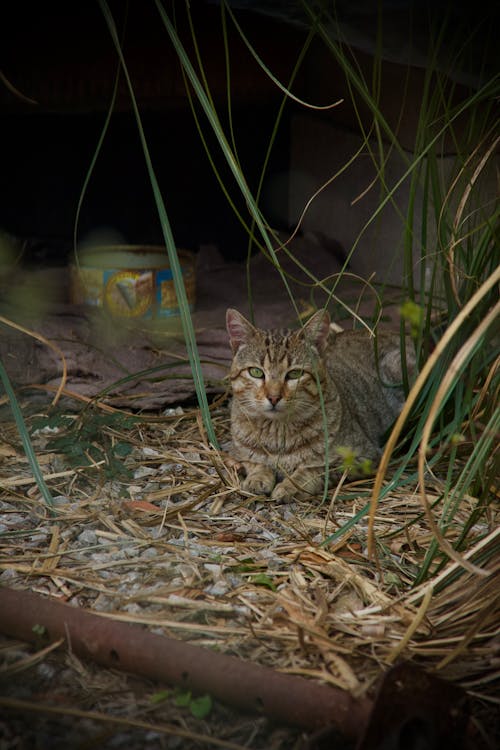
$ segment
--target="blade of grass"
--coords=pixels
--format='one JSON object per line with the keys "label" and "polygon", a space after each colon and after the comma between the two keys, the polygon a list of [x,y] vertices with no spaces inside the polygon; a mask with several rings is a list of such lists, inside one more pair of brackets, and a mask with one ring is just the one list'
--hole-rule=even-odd
{"label": "blade of grass", "polygon": [[429,525],[439,545],[450,558],[461,564],[470,571],[478,575],[488,575],[488,571],[473,566],[460,555],[443,535],[434,519],[428,503],[425,487],[425,472],[426,458],[431,432],[438,412],[457,378],[460,377],[461,371],[474,348],[478,346],[487,329],[500,314],[500,302],[490,312],[473,334],[460,349],[454,358],[445,376],[442,380],[430,409],[428,418],[422,432],[418,458],[418,466],[421,502],[424,508]]}
{"label": "blade of grass", "polygon": [[0,358],[0,378],[10,403],[11,408],[22,443],[27,458],[32,472],[42,496],[49,508],[54,508],[54,501],[50,491],[46,484],[35,453],[30,437],[23,418],[22,412],[11,384],[6,370]]}
{"label": "blade of grass", "polygon": [[286,97],[303,106],[309,109],[321,111],[329,110],[341,104],[343,100],[341,99],[326,105],[316,105],[302,100],[291,92],[290,88],[282,84],[274,75],[270,69],[266,66],[261,58],[256,52],[252,44],[250,43],[236,19],[231,9],[225,0],[222,0],[224,6],[234,25],[238,31],[242,40],[253,57],[261,68],[272,81],[278,89],[284,93]]}
{"label": "blade of grass", "polygon": [[119,61],[118,64],[111,99],[102,129],[82,186],[77,204],[73,229],[73,253],[76,265],[79,270],[80,266],[77,248],[78,246],[78,230],[80,217],[84,199],[93,173],[107,133],[115,105],[120,77],[120,72],[121,66]]}
{"label": "blade of grass", "polygon": [[[396,192],[414,172],[419,164],[423,161],[459,117],[480,102],[496,96],[500,74],[496,75],[484,84],[467,99],[448,112],[445,123],[438,128],[436,133],[431,137],[427,136],[421,149],[411,161],[399,144],[395,136],[361,77],[356,72],[339,45],[332,40],[325,25],[318,20],[314,12],[306,2],[302,2],[302,6],[312,21],[317,24],[318,33],[344,72],[348,81],[352,83],[356,91],[362,98],[376,119],[381,130],[394,146],[407,166],[402,175],[391,188],[386,187],[386,195],[381,199],[377,208],[372,214],[362,228],[349,252],[350,259],[366,231],[375,221],[385,206],[390,202],[395,206],[394,197]],[[383,175],[377,165],[377,160],[374,160],[374,165],[383,180]],[[413,230],[408,224],[408,231]]]}
{"label": "blade of grass", "polygon": [[157,9],[175,50],[209,122],[215,134],[220,147],[236,182],[245,200],[249,210],[257,226],[270,255],[273,259],[279,272],[292,304],[298,317],[299,311],[285,275],[282,271],[271,242],[261,213],[249,188],[221,127],[217,116],[198,78],[181,41],[160,0],[155,0]]}
{"label": "blade of grass", "polygon": [[55,406],[59,400],[67,381],[67,363],[65,355],[59,346],[40,334],[0,315],[0,322],[21,332],[39,341],[49,348],[51,348],[60,358],[62,366],[62,372],[60,385],[59,385],[51,405]]}
{"label": "blade of grass", "polygon": [[374,482],[370,512],[368,536],[368,554],[374,554],[374,519],[383,481],[389,461],[411,409],[440,356],[468,316],[487,293],[500,282],[500,267],[491,275],[468,301],[447,329],[438,343],[435,349],[420,372],[409,394],[404,407],[395,424],[386,444]]}
{"label": "blade of grass", "polygon": [[129,92],[150,181],[163,233],[173,277],[174,285],[180,312],[183,331],[185,339],[197,397],[209,442],[217,448],[218,445],[211,418],[197,347],[196,339],[176,245],[173,236],[170,224],[152,162],[131,80],[118,36],[114,20],[106,0],[99,0],[99,4],[118,54]]}

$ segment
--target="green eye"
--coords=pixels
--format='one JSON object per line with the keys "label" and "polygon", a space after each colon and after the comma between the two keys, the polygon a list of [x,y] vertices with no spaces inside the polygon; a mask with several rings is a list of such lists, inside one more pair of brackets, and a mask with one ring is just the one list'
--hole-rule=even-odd
{"label": "green eye", "polygon": [[302,372],[304,372],[300,369],[293,369],[289,371],[288,371],[286,375],[286,379],[289,380],[294,380],[298,379],[302,376]]}
{"label": "green eye", "polygon": [[262,369],[257,367],[250,367],[248,371],[251,376],[255,378],[262,379],[264,378],[264,373]]}

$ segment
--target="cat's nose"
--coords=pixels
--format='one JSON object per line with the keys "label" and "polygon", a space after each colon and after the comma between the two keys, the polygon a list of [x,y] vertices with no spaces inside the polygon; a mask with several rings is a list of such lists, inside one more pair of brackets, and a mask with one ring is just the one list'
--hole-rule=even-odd
{"label": "cat's nose", "polygon": [[281,395],[268,395],[267,397],[269,401],[272,405],[273,407],[277,405],[277,404],[281,399]]}

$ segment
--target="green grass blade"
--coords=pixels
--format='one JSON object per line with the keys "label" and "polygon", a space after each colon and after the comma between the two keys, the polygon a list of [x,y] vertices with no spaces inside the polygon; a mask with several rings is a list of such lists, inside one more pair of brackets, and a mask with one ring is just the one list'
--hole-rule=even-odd
{"label": "green grass blade", "polygon": [[119,57],[127,84],[142,146],[149,178],[159,216],[170,265],[172,270],[174,285],[180,312],[182,326],[187,348],[196,393],[208,439],[212,445],[217,446],[217,441],[213,427],[198,352],[195,334],[183,279],[181,266],[167,213],[153,166],[133,88],[113,18],[106,0],[98,0]]}
{"label": "green grass blade", "polygon": [[79,267],[79,258],[77,249],[78,241],[78,230],[81,211],[86,193],[106,136],[108,131],[115,105],[120,77],[120,63],[118,63],[111,99],[101,132],[89,166],[87,170],[77,204],[73,229],[73,252],[76,265]]}
{"label": "green grass blade", "polygon": [[214,132],[227,163],[253,217],[269,253],[273,259],[288,293],[292,305],[298,316],[299,310],[285,275],[282,271],[266,228],[265,222],[238,164],[222,129],[216,113],[212,106],[181,42],[174,27],[167,14],[160,0],[155,0],[158,11],[175,50],[199,101]]}
{"label": "green grass blade", "polygon": [[30,437],[23,418],[22,412],[9,379],[8,375],[0,358],[0,379],[9,400],[18,431],[32,472],[38,487],[46,503],[50,508],[54,508],[54,502],[50,491],[46,484],[35,453],[33,447]]}

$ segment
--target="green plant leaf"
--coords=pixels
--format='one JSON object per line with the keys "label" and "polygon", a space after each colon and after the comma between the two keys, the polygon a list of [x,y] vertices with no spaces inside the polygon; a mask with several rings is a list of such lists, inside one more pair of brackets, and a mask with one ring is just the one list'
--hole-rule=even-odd
{"label": "green plant leaf", "polygon": [[271,577],[264,573],[258,573],[250,577],[251,582],[257,585],[264,586],[272,590],[272,591],[276,591],[276,586]]}
{"label": "green plant leaf", "polygon": [[213,705],[212,699],[210,695],[206,694],[193,699],[190,701],[189,706],[190,713],[197,719],[203,719],[207,717],[210,713],[212,711]]}
{"label": "green plant leaf", "polygon": [[11,406],[12,411],[23,445],[24,450],[27,457],[38,487],[45,501],[50,508],[54,507],[54,502],[50,490],[46,484],[35,453],[33,447],[28,430],[25,424],[22,412],[4,366],[0,358],[0,377]]}
{"label": "green plant leaf", "polygon": [[187,707],[191,704],[192,696],[191,691],[179,690],[175,691],[174,701],[175,705],[179,707]]}
{"label": "green plant leaf", "polygon": [[113,447],[113,452],[117,458],[124,458],[130,455],[134,447],[129,443],[121,442],[117,442]]}
{"label": "green plant leaf", "polygon": [[172,695],[172,691],[167,689],[156,692],[151,695],[149,701],[154,704],[162,703]]}

